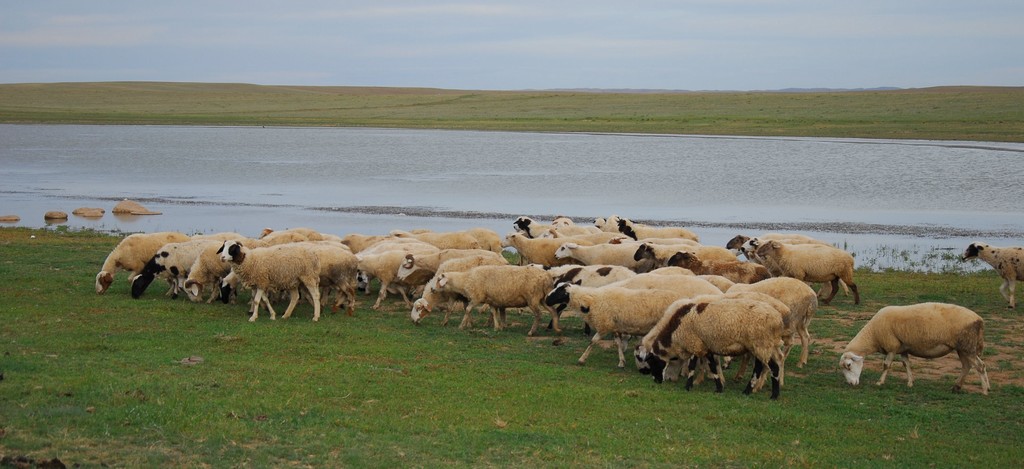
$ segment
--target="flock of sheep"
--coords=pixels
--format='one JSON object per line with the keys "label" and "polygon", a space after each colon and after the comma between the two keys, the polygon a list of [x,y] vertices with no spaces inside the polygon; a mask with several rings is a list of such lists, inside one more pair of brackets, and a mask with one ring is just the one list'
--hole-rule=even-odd
{"label": "flock of sheep", "polygon": [[[617,346],[619,367],[626,367],[627,340],[634,335],[642,339],[632,352],[638,369],[658,380],[678,380],[685,369],[687,390],[705,375],[723,389],[722,357],[744,357],[740,373],[752,358],[754,371],[743,393],[751,393],[770,379],[772,400],[778,398],[786,359],[796,336],[802,345],[797,367],[807,364],[810,341],[808,325],[820,304],[829,305],[841,287],[859,304],[860,294],[853,277],[854,261],[850,253],[805,235],[769,233],[753,238],[738,235],[724,247],[702,245],[694,233],[682,227],[654,227],[613,216],[583,227],[562,216],[545,225],[524,216],[514,222],[515,231],[502,238],[492,230],[479,228],[456,232],[394,231],[387,235],[330,235],[303,228],[275,231],[267,229],[256,240],[234,233],[189,236],[174,232],[130,234],[111,251],[96,278],[96,293],[106,292],[118,270],[130,271],[131,295],[137,299],[156,278],[167,280],[169,296],[184,293],[193,301],[233,301],[239,287],[252,290],[249,321],[255,321],[264,307],[275,320],[274,302],[288,294],[284,318],[290,317],[302,297],[311,304],[316,322],[323,306],[353,314],[359,290],[369,294],[374,278],[379,287],[373,309],[378,309],[389,294],[398,294],[411,310],[411,319],[418,326],[428,315],[444,311],[443,326],[452,312],[462,311],[461,328],[472,327],[473,310],[486,312],[495,331],[505,329],[507,308],[528,308],[535,317],[527,335],[536,334],[547,314],[550,328],[562,334],[559,318],[562,313],[582,315],[591,341],[578,360],[582,365],[602,338],[612,336]],[[885,354],[881,385],[897,354],[906,367],[909,387],[913,382],[908,356],[935,358],[957,351],[963,370],[953,390],[959,390],[972,367],[981,375],[982,392],[988,394],[989,383],[982,355],[984,344],[983,320],[975,312],[953,304],[925,303],[882,308],[848,344],[839,364],[849,384],[858,384],[865,356],[878,352]],[[964,259],[978,257],[995,267],[1005,281],[999,290],[1013,308],[1015,280],[1024,280],[1024,247],[1001,248],[973,242],[965,251]],[[511,265],[501,253],[509,247],[518,253],[521,265]],[[823,284],[817,293],[808,284]]]}

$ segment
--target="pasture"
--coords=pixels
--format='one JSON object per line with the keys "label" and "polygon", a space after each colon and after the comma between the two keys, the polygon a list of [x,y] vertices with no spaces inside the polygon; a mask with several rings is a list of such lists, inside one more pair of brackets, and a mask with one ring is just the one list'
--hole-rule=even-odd
{"label": "pasture", "polygon": [[[327,313],[314,324],[310,306],[302,304],[290,320],[248,322],[244,295],[236,305],[194,303],[166,297],[156,283],[140,300],[131,300],[123,272],[104,296],[94,293],[94,275],[119,238],[98,233],[0,228],[0,353],[0,456],[90,466],[193,466],[466,467],[509,466],[551,467],[782,466],[1017,467],[1024,458],[1024,332],[1019,311],[1009,311],[998,291],[999,279],[991,269],[973,274],[856,271],[862,305],[841,294],[811,322],[812,347],[809,366],[798,370],[792,353],[780,399],[772,402],[765,391],[745,397],[740,382],[730,381],[721,395],[707,382],[687,393],[679,383],[658,384],[629,365],[618,371],[614,349],[595,350],[584,367],[575,363],[586,343],[578,318],[565,318],[562,340],[548,332],[526,337],[531,315],[511,313],[512,328],[498,333],[481,326],[468,330],[440,326],[436,314],[414,327],[405,306],[391,299],[382,311],[369,311],[370,297],[361,296],[355,317]],[[989,396],[980,395],[977,374],[969,375],[963,395],[949,392],[960,364],[954,355],[931,361],[914,359],[915,386],[907,389],[901,364],[895,365],[884,387],[875,387],[883,357],[869,356],[860,388],[848,387],[835,366],[843,346],[880,306],[942,300],[971,308],[986,319],[986,362],[993,387]]]}
{"label": "pasture", "polygon": [[274,86],[212,83],[106,82],[78,83],[0,84],[0,123],[187,125],[401,127],[406,128],[560,132],[597,132],[761,136],[840,137],[1024,142],[1024,87],[943,87],[884,91],[780,92],[587,92],[576,90],[538,91],[495,91],[410,88]]}

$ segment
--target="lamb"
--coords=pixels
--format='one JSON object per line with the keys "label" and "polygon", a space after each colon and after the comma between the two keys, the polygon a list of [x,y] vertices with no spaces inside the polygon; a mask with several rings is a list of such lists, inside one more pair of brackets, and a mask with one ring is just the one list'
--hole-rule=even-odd
{"label": "lamb", "polygon": [[716,384],[716,392],[723,392],[724,380],[713,356],[736,356],[748,353],[755,358],[753,375],[742,393],[750,394],[760,379],[766,363],[770,371],[772,388],[771,399],[775,401],[779,396],[781,373],[779,339],[783,331],[783,319],[777,310],[765,302],[747,298],[706,297],[680,300],[667,307],[664,314],[657,323],[643,338],[634,352],[638,365],[649,367],[656,381],[660,382],[668,365],[686,360],[688,371],[686,389],[692,389],[698,359],[707,358],[711,375]]}
{"label": "lamb", "polygon": [[618,222],[618,230],[622,233],[636,240],[648,238],[679,238],[688,239],[699,242],[699,238],[696,234],[689,230],[681,227],[653,227],[641,224],[635,223],[628,219],[620,219]]}
{"label": "lamb", "polygon": [[561,245],[554,253],[556,259],[574,259],[585,265],[616,265],[634,269],[640,264],[634,258],[635,249],[632,245],[612,244],[603,244],[591,246],[584,246],[570,242]]}
{"label": "lamb", "polygon": [[174,286],[172,290],[172,298],[176,298],[179,290],[182,286],[192,266],[204,250],[222,244],[224,240],[205,238],[193,239],[188,241],[164,244],[157,252],[139,275],[132,279],[132,287],[131,296],[136,299],[140,297],[158,273],[166,272]]}
{"label": "lamb", "polygon": [[527,336],[533,336],[538,329],[541,319],[541,310],[547,310],[551,315],[556,333],[561,333],[557,313],[543,303],[545,296],[552,286],[551,278],[540,269],[528,266],[502,265],[504,266],[485,266],[477,267],[465,272],[446,272],[437,276],[436,283],[437,290],[457,293],[468,299],[460,329],[470,326],[471,309],[477,305],[487,305],[494,309],[492,313],[496,331],[504,328],[504,312],[506,308],[515,308],[528,307],[534,314],[534,322]]}
{"label": "lamb", "polygon": [[538,264],[550,267],[568,264],[573,264],[577,263],[573,258],[559,258],[555,256],[555,252],[565,242],[557,239],[532,239],[521,233],[511,233],[505,236],[503,247],[513,247],[519,254],[522,262],[529,263]]}
{"label": "lamb", "polygon": [[735,283],[754,283],[771,277],[770,273],[763,265],[735,260],[731,261],[706,261],[691,252],[678,252],[668,260],[667,265],[680,267],[688,269],[699,275],[720,275]]}
{"label": "lamb", "polygon": [[984,321],[978,314],[966,308],[956,305],[932,302],[901,306],[888,306],[881,309],[872,317],[848,344],[840,359],[840,368],[848,383],[858,386],[865,356],[878,352],[886,354],[881,375],[876,385],[883,385],[894,357],[898,354],[907,371],[907,387],[913,387],[913,378],[908,357],[937,358],[956,351],[962,364],[961,375],[952,388],[953,392],[960,392],[965,379],[973,366],[980,374],[983,394],[987,395],[990,385],[985,365],[981,357],[984,350]]}
{"label": "lamb", "polygon": [[[468,298],[453,292],[440,291],[436,288],[436,280],[438,275],[448,272],[464,272],[476,267],[487,265],[509,265],[504,258],[499,259],[486,255],[477,255],[449,260],[439,265],[433,278],[428,282],[423,290],[422,297],[414,302],[411,314],[411,318],[415,325],[419,325],[423,318],[432,313],[434,307],[443,303],[454,301],[461,301],[463,309],[468,305]],[[440,325],[447,325],[451,312],[449,307]]]}
{"label": "lamb", "polygon": [[299,299],[299,287],[303,288],[308,294],[314,309],[313,321],[318,321],[320,314],[320,295],[319,291],[320,263],[315,253],[305,246],[293,243],[261,248],[250,249],[235,241],[225,241],[219,252],[221,259],[232,263],[232,271],[244,285],[255,290],[252,306],[252,314],[249,319],[251,323],[257,318],[261,302],[266,302],[272,319],[276,319],[276,314],[266,298],[267,293],[278,291],[288,291],[290,295],[290,302],[282,318],[290,317]]}
{"label": "lamb", "polygon": [[807,282],[830,282],[831,289],[827,298],[823,299],[820,303],[828,305],[834,297],[837,291],[839,282],[845,283],[854,294],[855,304],[859,304],[860,300],[858,288],[853,281],[854,259],[849,253],[831,246],[813,244],[797,245],[788,245],[773,240],[760,246],[756,251],[756,255],[767,260],[779,268],[779,273],[784,276],[791,277]]}
{"label": "lamb", "polygon": [[436,233],[434,232],[412,233],[399,230],[393,230],[391,235],[396,238],[416,239],[441,249],[481,249],[481,244],[473,234],[461,231]]}
{"label": "lamb", "polygon": [[[808,327],[810,322],[817,310],[818,302],[816,293],[804,282],[788,277],[777,277],[750,284],[736,284],[729,288],[727,293],[744,292],[760,292],[775,298],[785,304],[790,309],[789,320],[789,337],[794,332],[799,335],[802,347],[801,354],[797,366],[801,368],[807,363],[809,355],[810,336]],[[791,345],[788,340],[782,356],[788,357]]]}
{"label": "lamb", "polygon": [[130,279],[141,273],[143,269],[159,248],[168,243],[186,241],[190,239],[187,235],[177,232],[156,232],[148,234],[144,233],[132,234],[120,241],[107,257],[96,277],[95,286],[97,294],[104,294],[113,282],[115,274],[122,269],[132,273]]}
{"label": "lamb", "polygon": [[1024,281],[1024,247],[998,247],[979,242],[974,242],[967,247],[962,256],[962,260],[977,258],[983,260],[994,268],[1003,280],[999,290],[1002,295],[1008,302],[1008,309],[1015,309],[1015,285],[1018,280]]}
{"label": "lamb", "polygon": [[588,324],[596,331],[588,346],[578,360],[578,365],[584,365],[594,346],[606,335],[613,334],[618,348],[618,368],[625,368],[625,349],[629,335],[644,335],[656,324],[668,305],[682,297],[679,293],[665,290],[638,290],[610,285],[597,288],[584,287],[571,283],[563,282],[554,288],[545,299],[545,304],[550,307],[557,306],[571,307],[582,312]]}

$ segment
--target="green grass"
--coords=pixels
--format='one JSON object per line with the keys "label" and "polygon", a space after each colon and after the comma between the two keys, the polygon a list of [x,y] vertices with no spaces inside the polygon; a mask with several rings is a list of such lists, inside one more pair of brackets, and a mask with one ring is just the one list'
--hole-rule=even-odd
{"label": "green grass", "polygon": [[[707,382],[686,393],[679,384],[658,385],[630,367],[619,372],[613,350],[596,350],[584,367],[574,364],[585,345],[578,319],[566,318],[565,345],[553,345],[554,336],[527,339],[529,316],[512,314],[513,327],[503,332],[439,326],[436,315],[417,328],[409,322],[407,308],[393,301],[382,312],[370,311],[365,296],[354,318],[332,313],[313,324],[309,305],[301,305],[290,320],[247,322],[244,305],[197,304],[165,297],[156,285],[140,300],[131,300],[123,273],[104,296],[93,291],[94,274],[118,238],[94,233],[0,228],[0,373],[0,456],[51,459],[84,466],[303,466],[352,467],[523,466],[538,467],[786,466],[1015,467],[1024,459],[1024,392],[1019,366],[1024,352],[1018,312],[1007,311],[992,272],[965,275],[857,272],[864,305],[852,306],[850,297],[837,297],[834,307],[822,307],[813,323],[811,363],[801,371],[791,363],[781,398],[773,403],[765,392],[744,397],[741,383],[731,382],[720,395]],[[847,386],[835,368],[839,349],[880,306],[929,300],[950,301],[972,308],[986,318],[991,394],[982,397],[976,375],[969,376],[966,394],[949,393],[955,374],[928,373],[929,362],[915,360],[916,384],[910,389],[898,364],[886,386]],[[881,357],[870,357],[863,382],[877,380]],[[188,367],[179,361],[194,355],[204,360]],[[935,362],[958,363],[952,356]]]}
{"label": "green grass", "polygon": [[1024,142],[1024,87],[946,87],[885,91],[782,93],[772,92],[604,93],[538,91],[479,91],[400,88],[319,87],[192,83],[115,82],[99,83],[0,84],[0,122],[21,123],[350,126],[521,131],[618,132],[724,135],[844,137]]}

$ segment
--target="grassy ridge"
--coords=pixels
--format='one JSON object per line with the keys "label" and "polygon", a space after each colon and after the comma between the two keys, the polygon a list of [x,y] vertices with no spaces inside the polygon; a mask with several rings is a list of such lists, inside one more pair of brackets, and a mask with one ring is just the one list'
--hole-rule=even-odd
{"label": "grassy ridge", "polygon": [[[313,324],[309,307],[301,304],[292,320],[246,322],[245,305],[199,304],[167,298],[155,287],[139,300],[131,300],[122,273],[105,296],[93,293],[94,274],[118,238],[93,233],[0,228],[0,335],[3,339],[0,361],[0,456],[24,455],[37,460],[60,459],[66,464],[132,466],[269,466],[273,465],[382,467],[455,466],[786,466],[1012,467],[1024,460],[1024,373],[1020,369],[1024,340],[1017,312],[1008,312],[997,292],[998,280],[991,271],[967,275],[857,272],[865,305],[855,306],[847,296],[820,310],[812,325],[813,346],[809,366],[800,371],[791,363],[780,401],[770,402],[765,392],[743,397],[741,383],[733,382],[719,395],[708,382],[687,393],[679,384],[658,385],[633,370],[617,371],[614,350],[596,350],[585,367],[574,365],[585,344],[578,319],[566,318],[566,344],[553,346],[553,336],[527,339],[528,317],[512,314],[513,327],[504,332],[439,326],[435,316],[414,328],[404,306],[393,302],[382,312],[369,311],[365,296],[355,318],[330,313]],[[934,361],[914,360],[916,384],[910,389],[898,364],[884,387],[875,387],[881,356],[870,357],[861,388],[848,387],[835,369],[839,350],[873,312],[883,305],[945,300],[972,308],[986,318],[987,363],[994,388],[989,396],[980,395],[977,375],[969,376],[966,394],[950,394],[958,362],[954,356]],[[181,358],[202,356],[201,364],[182,365]]]}
{"label": "grassy ridge", "polygon": [[885,91],[783,93],[767,92],[607,93],[535,91],[472,91],[406,88],[267,86],[236,84],[117,82],[103,83],[0,84],[0,122],[19,123],[354,126],[529,131],[618,132],[775,136],[812,136],[993,141],[1024,141],[1024,88],[996,87],[950,87]]}

